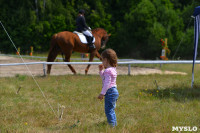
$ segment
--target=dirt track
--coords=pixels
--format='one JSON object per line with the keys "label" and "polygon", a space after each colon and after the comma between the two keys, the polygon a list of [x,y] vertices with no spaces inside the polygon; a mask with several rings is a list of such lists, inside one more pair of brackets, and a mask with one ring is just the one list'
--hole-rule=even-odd
{"label": "dirt track", "polygon": [[[11,77],[16,75],[17,74],[26,75],[30,75],[30,73],[25,66],[19,65],[21,66],[0,66],[0,77]],[[158,69],[146,68],[135,67],[131,67],[131,75],[139,75],[158,74],[178,74],[185,75],[188,73],[169,71],[162,71]],[[62,75],[73,74],[70,70],[67,65],[53,65],[52,68],[51,75]],[[43,71],[43,65],[28,65],[28,69],[30,70],[33,75],[37,76],[41,76],[44,74]],[[17,63],[23,63],[23,61],[19,58],[10,57],[4,56],[0,56],[0,64]],[[78,75],[79,74],[84,74],[85,72],[86,65],[72,65],[75,69]],[[128,67],[124,66],[118,66],[117,69],[118,75],[127,75],[128,73]],[[91,65],[88,74],[98,75],[98,65]],[[38,60],[36,61],[37,60],[24,59],[25,62],[39,62]]]}

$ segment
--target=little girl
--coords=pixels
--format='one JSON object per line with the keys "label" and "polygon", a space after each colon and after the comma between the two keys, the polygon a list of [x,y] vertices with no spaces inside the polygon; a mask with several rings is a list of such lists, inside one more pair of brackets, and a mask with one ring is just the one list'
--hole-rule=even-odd
{"label": "little girl", "polygon": [[[115,112],[116,102],[118,98],[119,94],[117,88],[116,82],[117,74],[116,68],[117,64],[117,56],[114,50],[110,49],[107,49],[103,51],[101,55],[102,57],[102,63],[103,64],[99,65],[99,73],[102,79],[102,84],[103,82],[102,89],[102,90],[98,97],[98,99],[102,100],[105,95],[105,112],[107,119],[108,123],[113,127],[117,125],[116,116]],[[104,67],[106,69],[103,71]]]}

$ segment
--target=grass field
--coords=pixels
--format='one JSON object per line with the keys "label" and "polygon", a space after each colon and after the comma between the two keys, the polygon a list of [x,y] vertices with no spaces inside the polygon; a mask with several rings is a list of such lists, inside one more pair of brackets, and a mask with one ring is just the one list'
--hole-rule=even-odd
{"label": "grass field", "polygon": [[[116,110],[118,126],[115,128],[110,128],[107,124],[104,112],[104,105],[103,101],[99,101],[97,97],[100,92],[102,83],[100,77],[97,75],[73,75],[59,76],[35,77],[36,80],[47,98],[55,113],[52,110],[31,77],[21,75],[17,75],[13,78],[0,78],[0,132],[28,132],[33,133],[37,132],[41,133],[58,132],[92,132],[127,133],[167,133],[172,131],[172,126],[183,126],[198,127],[198,132],[200,132],[200,74],[199,65],[196,65],[195,76],[195,85],[193,89],[190,88],[191,82],[191,65],[172,65],[163,65],[162,70],[168,70],[179,71],[188,73],[188,75],[157,75],[118,76],[117,81],[119,93],[119,97]],[[58,113],[58,104],[65,106],[64,112],[61,120],[57,119]],[[18,94],[15,92],[19,91]],[[157,84],[156,87],[155,80]]]}

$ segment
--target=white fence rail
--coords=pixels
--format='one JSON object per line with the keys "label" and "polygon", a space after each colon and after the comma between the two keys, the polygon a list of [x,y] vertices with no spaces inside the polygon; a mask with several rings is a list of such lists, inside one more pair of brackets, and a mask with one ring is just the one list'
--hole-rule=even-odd
{"label": "white fence rail", "polygon": [[[100,62],[28,62],[26,63],[12,63],[4,64],[0,64],[0,67],[9,66],[26,65],[32,65],[39,64],[43,64],[43,70],[45,76],[46,74],[46,65],[50,64],[57,65],[69,65],[67,64],[76,65],[87,65],[89,64],[94,65],[98,65],[102,63]],[[174,61],[170,60],[170,61],[152,60],[135,60],[135,61],[119,62],[117,63],[120,64],[124,64],[128,65],[128,75],[130,75],[131,65],[132,64],[191,64],[194,62],[191,60],[184,60]],[[195,64],[200,64],[200,60],[196,60]]]}

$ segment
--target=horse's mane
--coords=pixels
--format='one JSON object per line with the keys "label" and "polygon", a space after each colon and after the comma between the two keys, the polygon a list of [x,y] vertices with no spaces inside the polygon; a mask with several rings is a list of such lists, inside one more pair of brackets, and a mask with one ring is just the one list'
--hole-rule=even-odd
{"label": "horse's mane", "polygon": [[99,31],[100,30],[106,31],[102,28],[95,28],[97,29],[93,29],[92,32],[96,32],[95,33]]}

